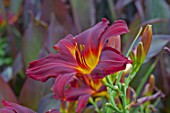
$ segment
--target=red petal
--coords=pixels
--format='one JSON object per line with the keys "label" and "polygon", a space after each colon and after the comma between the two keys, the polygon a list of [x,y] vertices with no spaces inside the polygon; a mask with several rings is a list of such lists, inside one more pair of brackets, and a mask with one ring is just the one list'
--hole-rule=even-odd
{"label": "red petal", "polygon": [[99,39],[105,31],[108,26],[109,22],[107,19],[102,19],[102,22],[100,22],[93,27],[89,29],[88,29],[85,31],[81,33],[75,37],[77,43],[78,41],[78,44],[81,44],[85,46],[85,52],[90,53],[88,52],[95,51],[93,52],[98,52],[99,40]]}
{"label": "red petal", "polygon": [[80,88],[68,88],[70,89],[66,90],[65,95],[67,101],[74,101],[78,99],[78,97],[86,94],[91,94],[92,90],[88,87],[82,87]]}
{"label": "red petal", "polygon": [[75,43],[73,39],[73,36],[70,34],[68,35],[57,43],[57,44],[53,46],[55,48],[53,49],[64,51],[72,54],[72,56],[75,52]]}
{"label": "red petal", "polygon": [[116,36],[111,36],[108,40],[108,44],[107,42],[106,47],[110,47],[114,48],[120,52],[121,52],[121,39],[120,35]]}
{"label": "red petal", "polygon": [[64,52],[61,51],[56,54],[50,54],[49,56],[42,59],[31,62],[29,67],[26,72],[27,75],[32,78],[36,80],[39,80],[44,82],[45,81],[49,78],[52,77],[57,77],[59,75],[67,73],[71,73],[76,71],[75,67],[77,67],[77,63],[73,57],[73,56],[65,52]]}
{"label": "red petal", "polygon": [[69,74],[65,74],[58,76],[56,80],[55,79],[55,83],[53,87],[53,90],[55,94],[55,98],[56,98],[59,99],[57,98],[61,99],[65,99],[64,90],[65,92],[65,87],[72,79],[72,77],[76,74],[74,73],[67,73]]}
{"label": "red petal", "polygon": [[119,21],[115,21],[110,27],[108,27],[106,31],[101,38],[101,44],[104,44],[105,40],[107,40],[109,37],[114,36],[121,35],[125,33],[129,32],[126,22],[122,20],[117,20]]}
{"label": "red petal", "polygon": [[81,113],[84,107],[87,105],[89,97],[92,95],[88,94],[86,95],[80,96],[78,100],[78,107],[77,105],[76,111],[77,113]]}
{"label": "red petal", "polygon": [[15,103],[10,102],[6,101],[3,100],[2,103],[4,107],[5,108],[0,109],[0,113],[37,113],[28,108],[22,106]]}
{"label": "red petal", "polygon": [[15,113],[15,111],[11,110],[13,109],[7,108],[1,108],[0,111],[0,113]]}
{"label": "red petal", "polygon": [[120,52],[115,49],[110,47],[106,47],[102,52],[101,56],[100,57],[100,61],[99,63],[96,67],[91,73],[91,77],[95,79],[103,78],[104,77],[110,74],[112,74],[121,70],[124,70],[126,68],[126,64],[129,63],[131,63],[131,61],[127,59],[127,58],[122,55],[121,54]]}

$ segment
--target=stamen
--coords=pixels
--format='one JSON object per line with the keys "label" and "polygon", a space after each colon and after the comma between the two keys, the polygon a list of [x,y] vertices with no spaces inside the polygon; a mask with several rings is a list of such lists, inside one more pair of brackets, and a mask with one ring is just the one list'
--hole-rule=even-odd
{"label": "stamen", "polygon": [[75,41],[76,49],[75,53],[77,62],[81,68],[85,69],[86,70],[90,70],[90,67],[87,65],[86,60],[84,56],[84,54],[85,46],[81,44],[79,44],[76,42]]}
{"label": "stamen", "polygon": [[80,52],[82,52],[85,48],[85,46],[83,45],[79,45]]}
{"label": "stamen", "polygon": [[[90,53],[92,55],[90,55],[92,58],[89,59],[88,57],[90,57],[86,55],[85,47],[86,46],[82,44],[78,44],[75,39],[76,38],[72,38],[74,39],[75,47],[75,57],[77,62],[79,66],[78,69],[80,72],[80,73],[85,74],[89,74],[93,68],[93,65],[95,64],[90,64],[96,60],[96,59],[93,58],[93,55],[94,54]],[[88,61],[89,60],[91,61]]]}

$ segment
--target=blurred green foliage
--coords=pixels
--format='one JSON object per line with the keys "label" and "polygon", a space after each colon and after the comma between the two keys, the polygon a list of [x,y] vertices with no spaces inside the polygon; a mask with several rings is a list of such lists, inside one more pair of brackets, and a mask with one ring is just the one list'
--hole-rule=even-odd
{"label": "blurred green foliage", "polygon": [[4,65],[8,65],[12,64],[12,58],[8,56],[7,57],[6,49],[8,45],[6,38],[0,38],[0,67]]}

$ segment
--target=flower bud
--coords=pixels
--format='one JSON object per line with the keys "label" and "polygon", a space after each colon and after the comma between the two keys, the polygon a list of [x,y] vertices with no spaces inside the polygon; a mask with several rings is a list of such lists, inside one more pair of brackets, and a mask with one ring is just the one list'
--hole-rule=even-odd
{"label": "flower bud", "polygon": [[151,44],[152,38],[152,25],[147,25],[144,30],[144,32],[143,32],[141,41],[142,41],[145,53],[146,56],[148,52]]}

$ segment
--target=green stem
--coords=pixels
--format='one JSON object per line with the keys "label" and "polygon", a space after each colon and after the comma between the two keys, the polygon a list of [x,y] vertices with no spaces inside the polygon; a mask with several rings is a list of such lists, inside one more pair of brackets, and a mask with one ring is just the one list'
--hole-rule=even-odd
{"label": "green stem", "polygon": [[[110,99],[110,103],[115,106],[116,105],[113,98],[115,97],[111,95],[112,91],[110,87],[107,87],[107,89]],[[106,80],[108,85],[109,83],[109,86],[112,86],[113,85],[111,80],[109,75],[108,77],[107,75]]]}
{"label": "green stem", "polygon": [[[122,99],[123,109],[124,113],[129,113],[129,112],[126,108],[127,103],[126,100],[126,90],[128,86],[128,85],[135,75],[136,73],[133,72],[131,75],[131,77],[128,77],[127,82],[127,84],[122,85],[123,87],[122,91],[123,93],[121,97]],[[114,93],[112,93],[112,88],[114,92],[116,90],[117,90],[117,88],[115,89],[116,88],[112,87],[113,84],[109,76],[108,77],[107,75],[106,80],[108,84],[107,85],[106,84],[107,88],[110,98],[110,102],[112,106],[112,107],[116,107],[118,109],[114,101]],[[126,57],[128,57],[130,53],[131,52],[133,47],[135,43],[142,31],[142,27],[141,27],[137,35],[131,45],[126,55]],[[116,87],[120,82],[120,80],[122,76],[123,72],[124,71],[120,71],[118,75],[118,78],[116,82]]]}
{"label": "green stem", "polygon": [[[126,52],[126,57],[128,57],[130,53],[131,52],[134,45],[136,41],[140,35],[142,31],[143,28],[141,27],[137,35],[133,41],[127,53]],[[122,76],[123,72],[124,71],[120,71],[118,75],[118,78],[116,82],[116,86],[118,84]]]}
{"label": "green stem", "polygon": [[142,104],[140,107],[140,113],[144,113],[144,106]]}
{"label": "green stem", "polygon": [[136,41],[140,35],[142,31],[143,28],[141,27],[137,35],[133,41],[127,53],[126,52],[126,57],[128,57],[130,53],[131,52],[134,45]]}
{"label": "green stem", "polygon": [[[109,108],[111,108],[117,112],[120,113],[121,113],[121,112],[115,103],[114,99],[115,95],[115,91],[118,89],[114,87],[112,82],[110,76],[108,76],[106,77],[107,85],[106,83],[108,93],[110,98],[109,102],[110,102],[112,106]],[[114,89],[116,90],[111,90]],[[113,108],[114,108],[115,109],[113,109]],[[110,111],[109,110],[109,112],[110,112]],[[118,111],[119,111],[120,112],[118,112]]]}
{"label": "green stem", "polygon": [[106,80],[108,84],[113,85],[113,82],[111,80],[110,75],[108,76],[106,76]]}
{"label": "green stem", "polygon": [[116,15],[114,5],[113,0],[107,0],[107,1],[111,15],[113,21],[114,20],[116,19]]}
{"label": "green stem", "polygon": [[[141,33],[143,28],[141,27],[137,35],[131,45],[126,55],[127,58],[132,50],[132,49],[137,39],[137,40]],[[134,78],[135,75],[136,75],[136,73],[138,70],[135,69],[135,68],[132,69],[132,72],[130,74],[129,77],[128,76],[127,83],[126,84],[128,85],[132,79]],[[135,71],[136,71],[136,72]]]}
{"label": "green stem", "polygon": [[123,73],[123,71],[120,71],[118,75],[118,79],[116,81],[116,85],[118,85],[118,83],[119,83]]}
{"label": "green stem", "polygon": [[[117,112],[115,113],[122,113],[124,112],[118,109],[114,109],[116,108],[110,103],[106,103],[106,107],[107,106],[113,110]],[[114,111],[109,111],[112,113]]]}
{"label": "green stem", "polygon": [[91,98],[90,96],[89,101],[94,107],[97,112],[100,113],[100,111],[97,105],[94,101],[92,97]]}
{"label": "green stem", "polygon": [[136,72],[133,68],[131,72],[132,73],[130,73],[128,78],[126,80],[125,78],[125,83],[128,87],[129,84],[136,74]]}
{"label": "green stem", "polygon": [[123,86],[122,91],[123,89],[123,94],[121,98],[122,100],[123,112],[125,113],[129,113],[128,109],[126,107],[127,103],[126,98],[126,94],[127,86],[124,84],[122,84],[122,88]]}
{"label": "green stem", "polygon": [[161,100],[159,97],[154,103],[153,105],[156,107],[159,103]]}
{"label": "green stem", "polygon": [[[155,67],[160,57],[159,55],[156,60],[150,67],[146,73],[144,77],[138,87],[136,93],[138,97],[139,95],[139,94],[143,87],[146,81],[151,73]],[[138,64],[140,65],[133,66],[132,71],[130,73],[128,78],[126,79],[125,84],[128,85],[129,85],[129,84],[134,77],[138,71],[140,67],[142,64]]]}
{"label": "green stem", "polygon": [[118,87],[116,87],[107,83],[105,84],[108,88],[112,89],[112,90],[117,92],[118,91]]}

